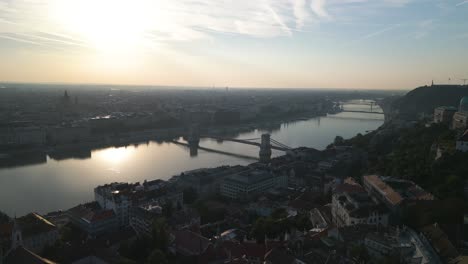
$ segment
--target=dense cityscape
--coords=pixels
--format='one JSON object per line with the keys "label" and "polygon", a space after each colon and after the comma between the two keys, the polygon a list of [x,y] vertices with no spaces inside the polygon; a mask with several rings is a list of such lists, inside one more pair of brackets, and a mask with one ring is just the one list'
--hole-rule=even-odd
{"label": "dense cityscape", "polygon": [[[468,239],[466,216],[468,141],[468,85],[432,85],[418,88],[407,93],[362,91],[271,91],[224,89],[160,89],[117,87],[79,88],[43,87],[32,89],[26,85],[14,85],[1,89],[0,130],[1,166],[6,168],[44,163],[47,155],[63,159],[76,158],[78,153],[111,146],[119,146],[148,141],[166,141],[185,145],[192,156],[198,152],[200,139],[206,137],[259,147],[258,161],[245,165],[228,165],[184,171],[165,180],[156,177],[142,182],[111,182],[95,187],[93,201],[85,201],[63,210],[40,213],[32,211],[24,215],[0,215],[0,263],[273,263],[465,263]],[[349,111],[382,114],[373,110],[378,106],[384,111],[386,121],[379,128],[344,139],[338,130],[334,141],[323,150],[306,147],[291,147],[274,140],[267,132],[255,141],[234,138],[242,131],[268,125]],[[370,104],[364,110],[347,110],[342,107],[344,101],[357,99]],[[31,158],[30,153],[42,153],[43,158]],[[284,154],[272,156],[272,150],[279,150]]]}

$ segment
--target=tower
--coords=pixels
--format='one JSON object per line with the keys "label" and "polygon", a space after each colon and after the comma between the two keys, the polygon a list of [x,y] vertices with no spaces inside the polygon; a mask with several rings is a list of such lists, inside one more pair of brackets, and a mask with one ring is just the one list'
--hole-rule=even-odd
{"label": "tower", "polygon": [[12,240],[11,238],[12,244],[12,249],[14,249],[18,247],[23,245],[22,237],[22,233],[15,216],[14,223],[14,224],[12,232]]}
{"label": "tower", "polygon": [[265,163],[269,163],[271,158],[272,151],[271,150],[270,138],[270,134],[262,134],[261,139],[260,151],[259,154],[260,158],[260,162]]}
{"label": "tower", "polygon": [[197,125],[191,125],[189,129],[189,134],[187,140],[190,146],[190,147],[194,147],[198,148],[199,143],[200,139],[199,126]]}

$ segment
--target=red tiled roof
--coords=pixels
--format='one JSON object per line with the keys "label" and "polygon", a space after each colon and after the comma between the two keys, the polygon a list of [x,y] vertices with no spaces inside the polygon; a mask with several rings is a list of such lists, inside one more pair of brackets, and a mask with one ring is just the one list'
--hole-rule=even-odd
{"label": "red tiled roof", "polygon": [[364,181],[366,181],[379,191],[386,199],[389,202],[393,205],[396,205],[400,203],[403,199],[400,194],[395,191],[383,181],[382,180],[381,178],[376,175],[370,175],[368,176],[364,176]]}
{"label": "red tiled roof", "polygon": [[344,183],[336,186],[335,191],[335,193],[362,193],[366,191],[360,186],[360,185]]}

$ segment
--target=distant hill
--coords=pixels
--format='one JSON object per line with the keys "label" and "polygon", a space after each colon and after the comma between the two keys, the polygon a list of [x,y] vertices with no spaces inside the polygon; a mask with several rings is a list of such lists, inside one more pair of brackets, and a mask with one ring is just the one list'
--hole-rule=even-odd
{"label": "distant hill", "polygon": [[429,114],[433,113],[434,108],[441,106],[453,106],[458,107],[461,98],[468,95],[468,85],[434,85],[430,86],[419,87],[409,92],[404,96],[397,99],[392,102],[391,110],[395,116],[396,113],[399,117],[410,118],[417,118],[418,114],[422,113]]}

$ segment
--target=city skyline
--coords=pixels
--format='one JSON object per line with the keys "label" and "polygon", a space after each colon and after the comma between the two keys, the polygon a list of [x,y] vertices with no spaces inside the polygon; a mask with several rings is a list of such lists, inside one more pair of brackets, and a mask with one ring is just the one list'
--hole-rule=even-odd
{"label": "city skyline", "polygon": [[465,48],[468,44],[468,1],[457,0],[447,1],[384,0],[380,1],[352,0],[327,0],[213,1],[121,0],[117,1],[39,0],[0,0],[0,82],[84,83],[220,87],[321,88],[408,89],[432,82],[461,84],[468,75],[468,55]]}

